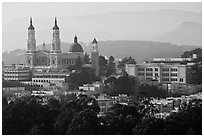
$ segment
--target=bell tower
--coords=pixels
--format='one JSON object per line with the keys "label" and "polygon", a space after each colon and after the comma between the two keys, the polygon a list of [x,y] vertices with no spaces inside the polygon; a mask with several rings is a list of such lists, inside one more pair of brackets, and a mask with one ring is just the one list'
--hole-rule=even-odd
{"label": "bell tower", "polygon": [[53,36],[52,41],[51,52],[54,53],[61,53],[60,38],[60,33],[59,28],[57,24],[57,20],[55,16],[55,23],[53,29]]}
{"label": "bell tower", "polygon": [[27,51],[30,52],[35,52],[36,50],[36,44],[35,33],[35,29],[32,24],[32,18],[30,18],[30,26],[28,28],[28,32],[27,47]]}
{"label": "bell tower", "polygon": [[92,67],[95,71],[95,75],[98,76],[99,76],[99,57],[98,44],[97,40],[94,38],[93,42],[92,40],[92,44],[91,59],[91,63]]}
{"label": "bell tower", "polygon": [[26,53],[27,59],[26,63],[27,61],[27,66],[31,67],[35,66],[35,62],[36,46],[35,31],[35,29],[32,23],[32,18],[30,18],[30,24],[28,28],[28,33],[27,46]]}

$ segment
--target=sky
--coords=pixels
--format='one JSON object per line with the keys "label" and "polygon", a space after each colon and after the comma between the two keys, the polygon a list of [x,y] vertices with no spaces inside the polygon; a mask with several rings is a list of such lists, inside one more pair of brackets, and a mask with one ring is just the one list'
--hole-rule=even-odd
{"label": "sky", "polygon": [[76,3],[70,2],[3,2],[2,5],[2,24],[20,17],[51,17],[55,16],[59,17],[70,16],[91,15],[96,14],[101,14],[113,12],[124,12],[145,11],[153,11],[163,9],[172,9],[189,11],[198,12],[202,12],[202,6],[200,3],[186,2],[165,2],[161,3],[157,2],[133,2],[135,3],[129,2],[95,2],[97,3],[89,2],[74,2]]}
{"label": "sky", "polygon": [[[34,26],[36,29],[36,37],[37,45],[41,44],[43,40],[48,43],[51,42],[53,21],[54,17],[57,17],[60,30],[60,34],[61,42],[73,42],[73,36],[76,35],[80,38],[79,41],[84,42],[89,42],[93,37],[97,37],[100,41],[111,40],[157,40],[155,37],[165,34],[179,27],[184,21],[201,22],[201,14],[197,15],[197,13],[202,13],[202,6],[201,2],[2,2],[2,51],[10,51],[14,49],[24,49],[27,41],[27,28],[29,24],[29,18],[32,17]],[[162,12],[162,9],[174,9],[169,11],[174,14],[167,13]],[[115,14],[110,14],[114,12],[120,12]],[[83,16],[85,15],[96,15],[94,16]],[[171,40],[167,40],[167,42],[172,42]],[[181,44],[190,44],[185,42]],[[197,37],[197,34],[192,36]],[[188,12],[182,12],[184,11],[190,11]],[[174,44],[180,44],[179,42]],[[163,42],[163,40],[158,39]]]}

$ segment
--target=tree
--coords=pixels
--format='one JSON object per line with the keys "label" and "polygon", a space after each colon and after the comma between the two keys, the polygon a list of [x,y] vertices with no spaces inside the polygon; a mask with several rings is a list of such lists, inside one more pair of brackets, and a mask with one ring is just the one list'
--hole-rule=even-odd
{"label": "tree", "polygon": [[140,114],[138,112],[137,108],[134,106],[128,106],[120,104],[115,104],[110,108],[109,107],[108,112],[105,113],[103,119],[104,119],[106,124],[105,133],[106,134],[124,135],[128,135],[132,134],[132,130],[135,126],[138,121],[139,123],[140,118]]}
{"label": "tree", "polygon": [[107,62],[108,62],[105,58],[105,57],[100,55],[99,58],[99,75],[104,76],[105,76],[107,69]]}
{"label": "tree", "polygon": [[[59,134],[61,135],[66,134],[67,131],[75,116],[82,111],[86,109],[88,109],[98,114],[98,113],[100,109],[95,99],[89,97],[85,95],[80,95],[79,94],[78,99],[75,99],[66,103],[62,104],[61,108],[61,112],[57,118],[57,119],[54,125],[55,133],[55,134]],[[71,128],[77,128],[74,123]]]}
{"label": "tree", "polygon": [[128,57],[126,57],[121,60],[123,61],[119,61],[118,68],[121,68],[123,71],[125,68],[125,64],[136,64],[135,58],[134,60],[131,56]]}
{"label": "tree", "polygon": [[48,107],[46,106],[41,105],[37,99],[37,98],[27,96],[29,97],[24,97],[16,99],[15,101],[10,103],[3,109],[2,116],[2,133],[8,135],[20,135],[31,134],[31,130],[33,135],[33,133],[42,133],[41,131],[37,132],[37,129],[39,129],[39,127],[43,130],[43,134],[52,134],[53,128],[54,119],[52,114]]}
{"label": "tree", "polygon": [[113,56],[110,56],[109,59],[107,67],[106,76],[109,76],[115,74],[115,65],[114,60],[115,60]]}
{"label": "tree", "polygon": [[79,86],[85,84],[89,84],[93,83],[95,79],[95,75],[94,71],[90,68],[87,68],[83,67],[80,71],[76,71],[76,72],[70,74],[70,75],[66,80],[67,83],[68,81],[70,89],[78,89]]}
{"label": "tree", "polygon": [[148,118],[144,118],[140,121],[142,122],[137,123],[137,124],[133,130],[133,133],[139,135],[163,135],[164,133],[164,125],[165,127],[164,121],[163,119],[159,119],[152,117]]}
{"label": "tree", "polygon": [[84,58],[84,63],[86,64],[90,64],[90,61],[89,54],[85,53]]}
{"label": "tree", "polygon": [[197,62],[195,65],[191,66],[191,67],[189,71],[188,77],[187,78],[187,82],[191,84],[200,85],[202,84],[202,65],[199,65]]}
{"label": "tree", "polygon": [[165,97],[167,96],[167,92],[163,89],[157,87],[157,86],[145,84],[140,84],[138,88],[137,96],[144,97]]}
{"label": "tree", "polygon": [[92,110],[88,109],[85,109],[74,116],[73,119],[70,124],[67,131],[67,134],[76,135],[95,135],[100,134],[100,130],[99,126],[100,124],[99,120],[97,116],[97,113]]}
{"label": "tree", "polygon": [[189,51],[184,52],[183,55],[180,56],[183,58],[192,58],[194,53],[195,55],[196,53],[197,57],[195,60],[198,64],[198,62],[202,62],[202,49],[200,48],[199,48]]}
{"label": "tree", "polygon": [[79,70],[82,68],[82,64],[83,64],[80,56],[78,56],[75,63],[75,67],[78,71]]}

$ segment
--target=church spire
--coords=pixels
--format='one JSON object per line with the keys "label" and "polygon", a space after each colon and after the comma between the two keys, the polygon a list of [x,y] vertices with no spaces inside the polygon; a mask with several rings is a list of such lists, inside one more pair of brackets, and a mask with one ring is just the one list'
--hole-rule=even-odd
{"label": "church spire", "polygon": [[34,28],[32,24],[32,17],[30,17],[30,26],[27,28],[30,30],[34,30]]}
{"label": "church spire", "polygon": [[59,28],[57,24],[57,18],[55,16],[55,24],[53,28],[53,30],[59,30]]}

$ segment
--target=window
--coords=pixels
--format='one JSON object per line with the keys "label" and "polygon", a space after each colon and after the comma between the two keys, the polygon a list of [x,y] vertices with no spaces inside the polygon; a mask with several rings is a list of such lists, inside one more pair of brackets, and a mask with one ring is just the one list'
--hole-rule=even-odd
{"label": "window", "polygon": [[153,73],[146,73],[146,76],[153,76]]}
{"label": "window", "polygon": [[180,78],[180,82],[183,82],[183,78]]}
{"label": "window", "polygon": [[162,81],[169,81],[169,78],[162,78]]}
{"label": "window", "polygon": [[158,76],[158,73],[155,73],[155,76]]}
{"label": "window", "polygon": [[171,68],[171,71],[177,71],[177,68]]}
{"label": "window", "polygon": [[177,76],[177,73],[171,73],[171,76]]}
{"label": "window", "polygon": [[169,68],[162,68],[162,71],[169,71]]}
{"label": "window", "polygon": [[169,76],[169,73],[162,73],[162,76]]}
{"label": "window", "polygon": [[155,71],[158,71],[158,68],[155,68]]}
{"label": "window", "polygon": [[177,81],[177,78],[171,78],[171,81]]}
{"label": "window", "polygon": [[138,68],[138,71],[144,71],[146,69],[142,68]]}
{"label": "window", "polygon": [[146,68],[146,71],[153,71],[153,68]]}
{"label": "window", "polygon": [[142,73],[138,73],[138,76],[144,76],[146,74]]}
{"label": "window", "polygon": [[106,108],[100,108],[100,112],[106,112]]}

